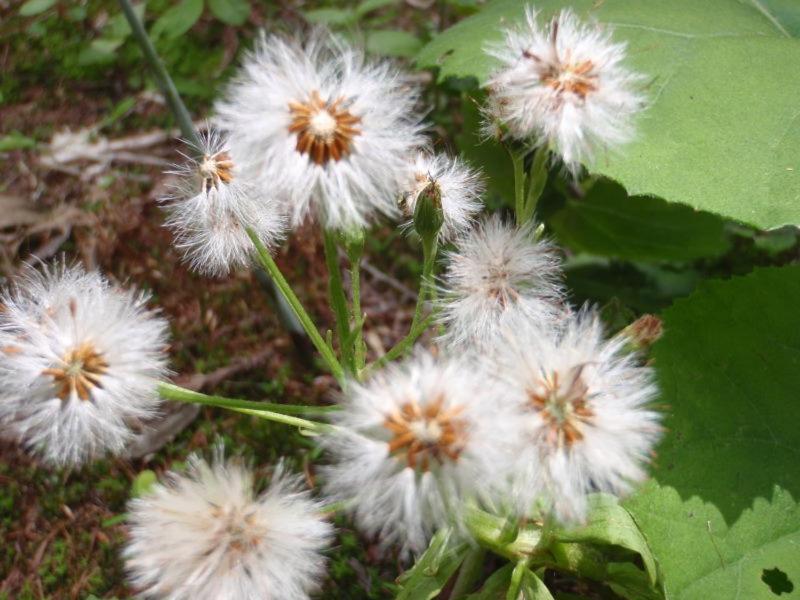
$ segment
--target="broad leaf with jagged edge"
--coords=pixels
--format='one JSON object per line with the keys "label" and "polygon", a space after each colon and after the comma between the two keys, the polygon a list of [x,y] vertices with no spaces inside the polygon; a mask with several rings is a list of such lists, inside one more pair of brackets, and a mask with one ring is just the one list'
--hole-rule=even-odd
{"label": "broad leaf with jagged edge", "polygon": [[665,335],[654,347],[653,355],[666,413],[666,430],[653,473],[656,480],[626,503],[659,562],[668,597],[681,600],[775,599],[775,588],[800,594],[800,508],[795,500],[800,496],[800,401],[800,310],[800,266],[760,269],[744,277],[704,283],[688,298],[681,299],[663,313]]}
{"label": "broad leaf with jagged edge", "polygon": [[[563,7],[572,6],[582,17],[613,25],[614,39],[628,42],[628,65],[651,79],[647,91],[651,104],[638,121],[638,138],[618,153],[600,159],[590,170],[621,182],[631,196],[654,195],[765,228],[800,222],[800,93],[800,40],[793,37],[800,31],[800,4],[791,0],[702,0],[672,0],[668,2],[570,0],[544,0],[535,3],[545,18]],[[440,77],[474,77],[484,82],[494,63],[483,51],[485,44],[502,38],[501,28],[521,20],[525,3],[518,0],[493,0],[480,11],[435,38],[416,56],[419,67],[439,67]]]}

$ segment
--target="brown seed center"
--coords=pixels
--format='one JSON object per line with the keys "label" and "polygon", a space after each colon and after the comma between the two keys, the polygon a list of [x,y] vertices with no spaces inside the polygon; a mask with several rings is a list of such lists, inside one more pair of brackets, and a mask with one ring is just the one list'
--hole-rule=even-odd
{"label": "brown seed center", "polygon": [[559,56],[558,42],[559,22],[557,18],[552,21],[549,36],[552,52],[552,56],[547,60],[527,50],[523,52],[523,57],[534,61],[542,83],[552,88],[560,94],[571,93],[584,100],[589,93],[596,91],[598,86],[598,75],[594,73],[595,65],[590,59],[575,63],[571,60],[571,51],[567,49],[563,56]]}
{"label": "brown seed center", "polygon": [[582,376],[584,365],[570,369],[562,380],[558,372],[554,372],[538,381],[535,390],[528,390],[528,397],[530,405],[543,419],[547,427],[546,441],[553,447],[562,448],[581,441],[584,436],[582,429],[593,420],[594,414],[588,403],[588,387]]}
{"label": "brown seed center", "polygon": [[212,517],[218,520],[220,526],[215,537],[214,549],[221,545],[226,546],[230,552],[236,555],[240,555],[253,550],[259,546],[264,535],[263,527],[259,525],[254,514],[250,512],[244,512],[239,509],[227,507],[213,506],[211,512]]}
{"label": "brown seed center", "polygon": [[587,60],[574,65],[565,65],[548,70],[542,78],[542,82],[559,93],[570,93],[574,94],[584,100],[588,94],[597,90],[597,77],[593,72],[594,66],[591,60]]}
{"label": "brown seed center", "polygon": [[362,132],[356,126],[362,119],[351,114],[345,106],[345,100],[342,96],[333,101],[323,100],[318,91],[313,91],[306,102],[291,101],[289,105],[291,120],[288,131],[297,135],[296,150],[302,154],[307,154],[317,165],[325,165],[332,159],[337,162],[352,152],[353,139]]}
{"label": "brown seed center", "polygon": [[220,151],[212,155],[205,154],[199,166],[199,171],[202,182],[202,192],[207,194],[211,188],[218,189],[222,183],[230,183],[233,179],[233,174],[234,164],[228,152],[224,151]]}
{"label": "brown seed center", "polygon": [[422,408],[414,399],[407,403],[393,413],[384,421],[383,426],[392,433],[393,437],[388,443],[390,453],[413,469],[430,470],[432,460],[442,464],[447,459],[457,462],[466,441],[466,422],[457,416],[464,410],[461,406],[444,408],[444,396],[439,396]]}
{"label": "brown seed center", "polygon": [[67,351],[61,361],[61,366],[45,369],[42,373],[53,378],[56,388],[56,395],[63,401],[67,401],[76,395],[83,401],[91,400],[91,389],[96,388],[102,389],[101,377],[108,371],[108,364],[100,353],[96,351],[88,341]]}

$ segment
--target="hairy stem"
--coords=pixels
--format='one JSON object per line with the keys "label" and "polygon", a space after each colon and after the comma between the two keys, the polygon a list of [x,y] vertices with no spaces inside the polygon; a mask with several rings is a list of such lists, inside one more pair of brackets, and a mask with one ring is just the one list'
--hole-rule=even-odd
{"label": "hairy stem", "polygon": [[317,414],[322,415],[340,410],[339,405],[327,406],[314,406],[298,405],[264,402],[231,398],[215,395],[209,395],[187,389],[171,383],[161,382],[158,388],[159,395],[164,399],[168,400],[200,404],[224,408],[238,408],[281,413],[288,415],[299,414]]}
{"label": "hairy stem", "polygon": [[351,373],[356,373],[352,346],[350,342],[351,333],[349,323],[349,316],[346,298],[339,265],[337,246],[334,233],[323,228],[323,237],[326,263],[329,275],[328,289],[331,306],[333,310],[336,322],[342,362]]}
{"label": "hairy stem", "polygon": [[159,395],[167,400],[213,406],[253,415],[269,420],[317,432],[321,431],[328,427],[326,424],[294,416],[290,413],[299,414],[332,412],[322,407],[310,407],[294,405],[285,405],[226,398],[218,396],[211,396],[190,390],[171,384],[161,382],[158,388]]}
{"label": "hairy stem", "polygon": [[514,177],[515,205],[515,217],[517,225],[523,224],[525,205],[525,191],[526,175],[524,171],[524,156],[514,151],[507,146],[507,150],[512,161]]}
{"label": "hairy stem", "polygon": [[345,382],[345,376],[344,371],[333,350],[326,342],[288,283],[270,254],[256,234],[248,227],[247,232],[256,248],[258,260],[276,284],[280,292],[287,301],[314,345],[329,369],[342,387]]}
{"label": "hairy stem", "polygon": [[548,178],[547,163],[548,153],[546,149],[541,148],[536,151],[530,170],[528,178],[529,183],[522,214],[522,224],[530,221],[533,216],[539,200],[542,194]]}
{"label": "hairy stem", "polygon": [[365,316],[362,314],[360,292],[360,265],[364,247],[364,238],[362,234],[347,242],[347,252],[350,264],[352,307],[352,315],[354,326],[354,332],[353,347],[355,371],[357,373],[365,367],[366,353],[366,349],[363,337],[363,323]]}

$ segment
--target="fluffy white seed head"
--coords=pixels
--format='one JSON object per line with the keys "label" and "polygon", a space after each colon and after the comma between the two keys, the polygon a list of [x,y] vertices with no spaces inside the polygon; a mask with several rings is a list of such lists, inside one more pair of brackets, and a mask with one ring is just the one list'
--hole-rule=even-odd
{"label": "fluffy white seed head", "polygon": [[524,415],[521,419],[522,433],[519,466],[512,496],[523,513],[530,513],[538,500],[563,522],[580,522],[585,518],[587,494],[598,491],[621,495],[630,491],[632,486],[646,477],[646,465],[661,434],[660,415],[650,407],[658,389],[654,386],[652,369],[638,364],[636,357],[624,351],[627,338],[622,336],[608,340],[604,338],[602,326],[596,313],[585,310],[566,318],[558,327],[545,332],[533,327],[518,327],[493,358],[494,369],[502,383],[498,392],[515,401]]}
{"label": "fluffy white seed head", "polygon": [[457,157],[452,158],[444,154],[431,154],[427,152],[418,152],[408,170],[401,201],[403,212],[409,217],[413,217],[418,201],[423,194],[434,197],[440,202],[443,218],[443,224],[439,234],[440,239],[447,240],[468,230],[477,214],[482,208],[481,198],[485,185],[478,171],[470,167]]}
{"label": "fluffy white seed head", "polygon": [[448,524],[459,526],[460,507],[471,499],[480,500],[490,493],[509,463],[508,440],[515,437],[508,432],[518,423],[506,410],[488,401],[481,387],[482,378],[473,366],[450,359],[436,359],[427,352],[418,351],[414,357],[403,363],[391,365],[364,384],[352,384],[347,390],[342,410],[335,418],[336,429],[325,437],[324,444],[335,462],[324,471],[325,489],[333,498],[347,502],[358,526],[369,535],[377,535],[384,546],[399,545],[403,554],[423,551],[431,535],[438,527]]}
{"label": "fluffy white seed head", "polygon": [[249,179],[241,165],[233,160],[228,144],[217,132],[211,131],[203,137],[200,158],[188,158],[186,163],[176,168],[172,173],[179,176],[172,195],[163,199],[169,217],[166,224],[174,231],[176,245],[192,268],[208,275],[224,275],[237,268],[246,267],[255,248],[245,229],[251,228],[267,248],[274,246],[283,235],[286,218],[274,195],[257,189]]}
{"label": "fluffy white seed head", "polygon": [[501,63],[489,80],[490,99],[486,108],[489,129],[494,129],[493,120],[505,124],[511,136],[529,143],[546,146],[560,157],[567,168],[574,173],[584,164],[591,164],[598,151],[615,148],[629,141],[634,133],[634,115],[643,108],[642,77],[624,67],[626,44],[612,42],[610,32],[595,24],[585,25],[569,10],[562,11],[543,27],[537,21],[537,14],[530,6],[526,11],[526,21],[521,26],[506,30],[505,42],[486,49]]}
{"label": "fluffy white seed head", "polygon": [[447,267],[444,273],[439,315],[439,319],[446,329],[440,341],[456,351],[490,347],[501,339],[506,329],[513,329],[516,322],[529,322],[543,325],[557,318],[561,311],[562,295],[560,261],[551,243],[535,237],[533,224],[518,228],[506,223],[499,216],[495,215],[485,219],[456,241],[456,250],[446,254]]}
{"label": "fluffy white seed head", "polygon": [[362,53],[323,30],[316,30],[304,41],[275,35],[263,36],[245,60],[242,70],[216,107],[219,125],[229,132],[233,158],[246,157],[250,169],[263,188],[279,196],[286,204],[294,225],[298,225],[312,213],[325,227],[343,230],[365,226],[378,213],[397,215],[396,201],[412,150],[422,144],[420,117],[414,110],[419,92],[409,79],[385,62],[368,62]]}
{"label": "fluffy white seed head", "polygon": [[280,465],[276,468],[269,487],[259,494],[254,487],[253,474],[241,464],[233,461],[224,462],[220,453],[211,465],[193,456],[186,474],[170,473],[165,483],[157,484],[147,495],[129,502],[128,513],[131,539],[123,553],[132,585],[140,590],[142,597],[175,600],[302,600],[316,589],[324,572],[325,562],[321,553],[332,537],[332,526],[322,518],[320,506],[302,488],[299,478],[286,474]]}
{"label": "fluffy white seed head", "polygon": [[142,421],[154,415],[159,402],[156,385],[166,374],[167,321],[145,307],[149,295],[120,289],[112,285],[98,273],[58,263],[38,270],[29,266],[11,288],[3,294],[0,315],[0,425],[49,462],[56,465],[80,464],[106,452],[120,453],[134,436]]}

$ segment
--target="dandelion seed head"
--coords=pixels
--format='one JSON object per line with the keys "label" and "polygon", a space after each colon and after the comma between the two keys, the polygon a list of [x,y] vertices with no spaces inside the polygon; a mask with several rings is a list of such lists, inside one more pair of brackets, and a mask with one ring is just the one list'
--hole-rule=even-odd
{"label": "dandelion seed head", "polygon": [[80,267],[57,263],[40,269],[27,267],[17,281],[3,295],[0,323],[0,423],[15,437],[48,462],[57,465],[78,465],[106,453],[119,454],[135,435],[144,420],[155,415],[159,401],[156,385],[166,374],[166,348],[168,329],[167,321],[146,307],[148,295],[120,289],[95,272],[87,272]]}
{"label": "dandelion seed head", "polygon": [[275,247],[284,234],[286,218],[278,202],[269,194],[259,192],[244,172],[243,168],[232,159],[228,143],[217,131],[209,130],[202,139],[199,158],[191,158],[170,172],[178,177],[171,194],[162,200],[168,215],[166,225],[173,231],[176,246],[192,269],[207,275],[223,276],[236,269],[248,266],[255,247],[246,230],[251,229],[267,248]]}
{"label": "dandelion seed head", "polygon": [[598,315],[587,309],[569,316],[548,332],[532,327],[517,327],[492,358],[494,371],[502,382],[499,393],[516,399],[522,415],[518,473],[512,494],[522,512],[530,511],[538,497],[563,522],[581,522],[585,517],[587,495],[593,491],[624,495],[646,477],[646,465],[661,434],[660,415],[650,408],[657,392],[651,368],[637,364],[637,357],[625,352],[626,339],[620,336],[606,340]]}
{"label": "dandelion seed head", "polygon": [[309,217],[318,219],[325,227],[345,231],[363,227],[380,215],[397,216],[396,198],[405,177],[407,156],[423,143],[421,118],[415,109],[419,94],[417,86],[387,62],[368,61],[362,52],[322,29],[316,29],[302,41],[278,35],[265,35],[257,42],[255,50],[246,57],[240,73],[216,107],[218,124],[229,133],[232,156],[245,158],[248,171],[259,186],[280,198],[296,227]]}
{"label": "dandelion seed head", "polygon": [[349,385],[342,411],[335,416],[336,429],[324,437],[323,444],[330,452],[334,462],[323,471],[326,491],[334,498],[347,502],[357,524],[366,534],[378,536],[383,546],[398,545],[404,554],[422,552],[435,528],[450,524],[459,528],[461,511],[465,502],[489,497],[508,464],[507,444],[518,421],[505,408],[485,401],[480,388],[483,378],[472,364],[447,358],[434,358],[429,352],[419,351],[404,363],[391,365],[365,383]]}
{"label": "dandelion seed head", "polygon": [[565,10],[558,14],[544,27],[537,22],[537,12],[528,6],[524,25],[506,30],[505,42],[487,48],[488,53],[499,60],[499,66],[489,79],[490,99],[486,106],[487,131],[492,130],[497,122],[504,123],[512,137],[537,146],[545,146],[559,156],[567,168],[575,174],[583,164],[591,165],[600,151],[615,149],[632,139],[634,132],[634,115],[643,108],[642,77],[624,67],[626,44],[613,42],[609,31],[595,24],[583,24],[573,12]]}
{"label": "dandelion seed head", "polygon": [[123,554],[131,582],[146,597],[180,600],[298,600],[308,598],[309,593],[318,588],[325,564],[322,554],[332,535],[332,526],[322,518],[320,505],[303,490],[298,477],[287,474],[282,466],[278,465],[266,490],[257,494],[252,472],[240,463],[232,460],[226,462],[218,449],[214,462],[210,465],[196,456],[191,459],[187,473],[170,473],[165,483],[159,483],[143,497],[131,501],[128,510],[131,538]]}
{"label": "dandelion seed head", "polygon": [[518,228],[503,222],[497,215],[484,219],[470,231],[456,240],[456,249],[446,254],[447,267],[443,275],[439,319],[446,329],[440,340],[449,348],[458,349],[486,348],[500,340],[505,330],[513,327],[516,321],[532,322],[544,326],[560,314],[563,294],[559,259],[552,244],[545,239],[536,239],[533,224]]}

